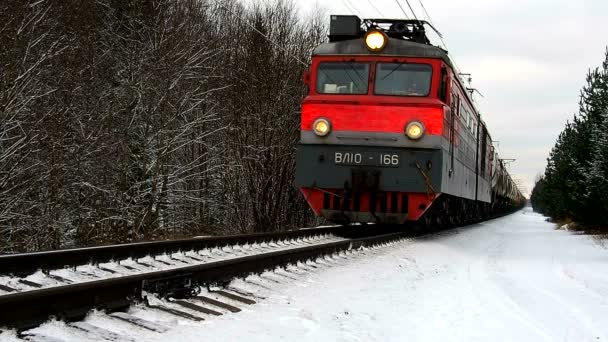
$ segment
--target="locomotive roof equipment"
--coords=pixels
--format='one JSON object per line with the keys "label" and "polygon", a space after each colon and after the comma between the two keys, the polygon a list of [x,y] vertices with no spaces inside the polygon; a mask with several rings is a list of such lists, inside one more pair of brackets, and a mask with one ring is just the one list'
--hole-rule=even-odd
{"label": "locomotive roof equipment", "polygon": [[331,15],[329,42],[335,42],[354,39],[363,37],[367,34],[374,31],[381,32],[392,38],[430,45],[430,40],[427,38],[425,25],[429,27],[440,37],[442,37],[441,33],[437,30],[428,22],[423,20],[397,19],[361,19],[357,16]]}

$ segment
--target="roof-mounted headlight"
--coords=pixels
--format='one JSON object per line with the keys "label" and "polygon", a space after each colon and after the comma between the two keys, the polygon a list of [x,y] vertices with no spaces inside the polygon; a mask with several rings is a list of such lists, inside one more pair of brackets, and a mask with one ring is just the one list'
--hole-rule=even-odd
{"label": "roof-mounted headlight", "polygon": [[327,136],[331,131],[331,124],[328,119],[322,118],[318,118],[320,119],[315,120],[313,124],[313,130],[316,135],[322,137]]}
{"label": "roof-mounted headlight", "polygon": [[409,138],[413,140],[419,140],[424,135],[425,131],[424,125],[421,123],[417,121],[411,121],[406,127],[405,133],[408,137]]}
{"label": "roof-mounted headlight", "polygon": [[378,52],[383,50],[386,46],[388,42],[388,37],[384,32],[377,30],[369,30],[365,36],[365,43],[368,49],[373,52]]}

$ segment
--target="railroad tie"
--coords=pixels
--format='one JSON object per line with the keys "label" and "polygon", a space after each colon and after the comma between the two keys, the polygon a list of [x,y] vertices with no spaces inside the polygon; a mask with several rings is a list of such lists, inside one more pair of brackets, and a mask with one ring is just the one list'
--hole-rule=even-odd
{"label": "railroad tie", "polygon": [[85,322],[75,322],[68,325],[77,329],[86,332],[87,334],[94,335],[91,337],[99,337],[105,340],[119,342],[128,342],[135,341],[133,338],[117,334],[113,332],[90,324]]}
{"label": "railroad tie", "polygon": [[287,269],[286,268],[286,272],[287,272],[294,275],[298,277],[308,274],[309,273],[305,270],[298,267],[299,268]]}
{"label": "railroad tie", "polygon": [[100,278],[99,276],[93,273],[86,271],[76,271],[79,273],[83,275],[88,276],[94,278]]}
{"label": "railroad tie", "polygon": [[171,255],[170,259],[177,262],[188,265],[189,264],[188,262],[178,258],[176,258],[172,256]]}
{"label": "railroad tie", "polygon": [[317,269],[321,269],[321,268],[320,264],[315,260],[318,258],[313,258],[315,259],[310,259],[304,263],[305,267],[307,267]]}
{"label": "railroad tie", "polygon": [[302,269],[310,271],[313,271],[320,268],[318,266],[306,263],[302,263],[304,264],[299,264],[297,267]]}
{"label": "railroad tie", "polygon": [[100,266],[98,266],[99,269],[105,272],[112,274],[117,274],[117,271],[112,270],[112,269]]}
{"label": "railroad tie", "polygon": [[258,276],[260,279],[270,281],[279,284],[281,284],[281,281],[272,277],[274,275],[272,274],[262,274]]}
{"label": "railroad tie", "polygon": [[233,313],[236,313],[241,311],[241,309],[237,307],[227,304],[211,298],[204,296],[198,296],[193,298],[195,299],[211,305],[227,310]]}
{"label": "railroad tie", "polygon": [[33,333],[25,333],[18,336],[21,338],[26,341],[31,342],[63,342],[63,340],[41,334]]}
{"label": "railroad tie", "polygon": [[221,316],[222,314],[223,313],[201,306],[200,306],[190,302],[182,300],[176,300],[171,302],[174,303],[191,310],[215,316]]}
{"label": "railroad tie", "polygon": [[201,306],[195,304],[187,301],[181,300],[177,300],[172,302],[174,303],[189,309],[192,310],[206,314],[216,316],[220,316],[224,314],[222,313],[214,310]]}
{"label": "railroad tie", "polygon": [[237,294],[244,297],[252,297],[257,299],[262,300],[266,299],[266,297],[262,296],[246,290],[241,289],[237,287],[230,285],[232,286],[228,286],[227,290],[228,290]]}
{"label": "railroad tie", "polygon": [[168,266],[175,266],[175,265],[160,259],[155,258],[154,261],[165,265]]}
{"label": "railroad tie", "polygon": [[149,308],[155,309],[161,311],[177,316],[188,319],[196,321],[202,321],[205,320],[201,317],[196,316],[179,310],[174,309],[159,305],[150,305]]}
{"label": "railroad tie", "polygon": [[274,276],[275,275],[279,277],[281,277],[288,280],[297,281],[298,279],[292,277],[286,274],[281,273],[277,272],[274,272]]}
{"label": "railroad tie", "polygon": [[153,266],[144,262],[138,261],[136,261],[136,263],[143,266],[147,268],[153,268]]}
{"label": "railroad tie", "polygon": [[204,260],[200,258],[190,255],[187,255],[187,257],[194,260],[198,262],[203,262]]}
{"label": "railroad tie", "polygon": [[169,328],[159,324],[146,320],[133,316],[123,312],[116,312],[109,315],[109,316],[134,325],[154,332],[163,333],[169,330]]}
{"label": "railroad tie", "polygon": [[211,292],[213,293],[230,299],[236,301],[249,305],[255,304],[256,303],[254,300],[234,294],[222,290]]}
{"label": "railroad tie", "polygon": [[245,282],[246,282],[260,288],[267,290],[273,290],[270,287],[266,286],[266,284],[261,283],[251,279],[246,279]]}
{"label": "railroad tie", "polygon": [[138,269],[130,266],[121,264],[119,262],[119,265],[130,271],[139,271]]}
{"label": "railroad tie", "polygon": [[46,276],[52,279],[61,283],[72,284],[73,282],[72,280],[56,275],[50,274],[52,273],[47,273]]}
{"label": "railroad tie", "polygon": [[42,285],[38,283],[24,279],[20,279],[17,281],[25,285],[36,288],[42,288]]}
{"label": "railroad tie", "polygon": [[6,285],[0,284],[0,290],[10,293],[13,292],[17,292],[19,291],[15,289]]}

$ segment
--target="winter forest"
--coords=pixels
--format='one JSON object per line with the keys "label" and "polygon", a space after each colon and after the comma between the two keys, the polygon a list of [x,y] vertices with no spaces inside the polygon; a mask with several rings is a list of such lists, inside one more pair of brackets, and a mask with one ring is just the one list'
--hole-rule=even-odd
{"label": "winter forest", "polygon": [[589,228],[608,230],[608,50],[601,66],[588,73],[585,87],[581,90],[579,112],[564,128],[550,154],[544,176],[539,177],[532,192],[531,201],[535,210],[549,216],[559,222],[573,221]]}
{"label": "winter forest", "polygon": [[305,90],[301,77],[311,49],[326,38],[322,17],[305,17],[290,0],[266,1],[244,6],[237,0],[88,0],[76,1],[2,0],[0,8],[0,34],[0,232],[0,253],[22,252],[190,236],[278,230],[313,224],[314,217],[292,183],[294,168],[294,151],[299,138],[299,106]]}

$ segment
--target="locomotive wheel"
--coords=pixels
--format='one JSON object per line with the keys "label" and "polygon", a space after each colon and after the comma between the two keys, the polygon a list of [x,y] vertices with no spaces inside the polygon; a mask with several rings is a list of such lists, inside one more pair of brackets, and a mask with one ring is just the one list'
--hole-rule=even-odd
{"label": "locomotive wheel", "polygon": [[464,205],[460,199],[456,204],[456,209],[455,216],[454,216],[456,225],[460,226],[463,225],[466,220],[465,215],[465,209]]}
{"label": "locomotive wheel", "polygon": [[438,214],[435,218],[435,231],[440,231],[446,229],[447,227],[445,216],[442,214]]}
{"label": "locomotive wheel", "polygon": [[465,209],[466,219],[465,224],[470,224],[474,222],[475,220],[475,206],[468,202],[465,202]]}
{"label": "locomotive wheel", "polygon": [[453,227],[458,225],[458,217],[457,219],[458,212],[454,207],[454,201],[450,201],[448,204],[449,209],[448,214],[448,221],[450,226]]}
{"label": "locomotive wheel", "polygon": [[424,226],[426,231],[433,231],[433,227],[434,221],[431,216],[427,213],[423,215],[422,220],[423,226]]}
{"label": "locomotive wheel", "polygon": [[411,233],[418,234],[422,234],[426,232],[426,228],[423,222],[415,222],[411,223],[407,223],[403,225],[402,226],[402,231],[405,231]]}
{"label": "locomotive wheel", "polygon": [[451,222],[451,217],[450,212],[449,201],[446,197],[442,202],[441,207],[441,212],[439,213],[441,222],[441,228],[444,229],[448,228],[452,225]]}
{"label": "locomotive wheel", "polygon": [[475,205],[472,204],[467,202],[465,205],[466,221],[465,223],[468,224],[475,222],[476,217],[475,217],[477,214],[477,210],[475,209]]}

